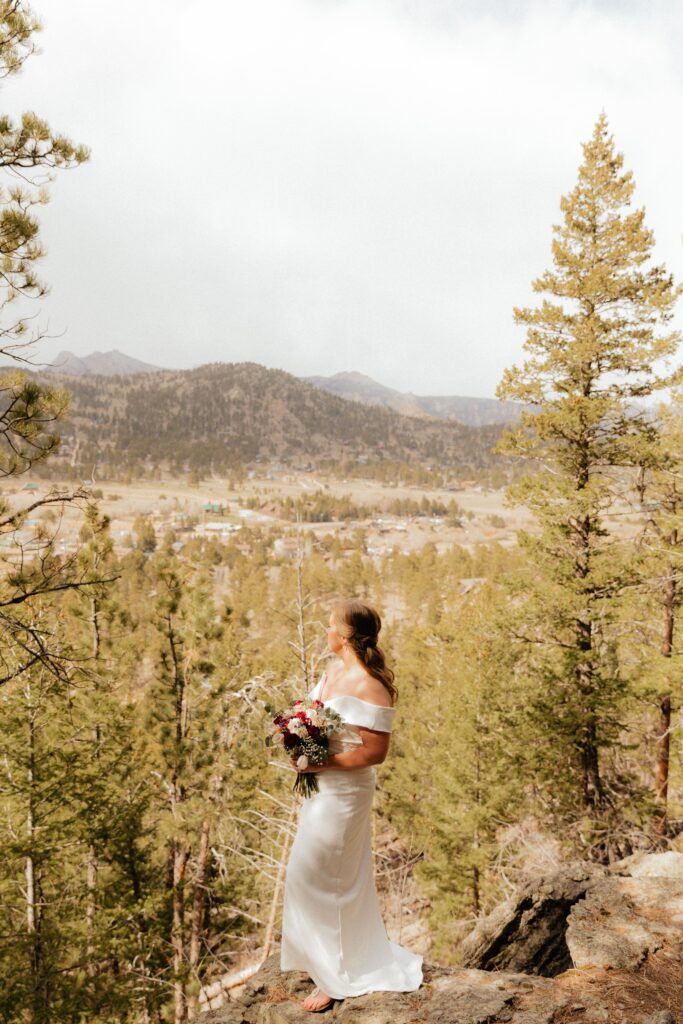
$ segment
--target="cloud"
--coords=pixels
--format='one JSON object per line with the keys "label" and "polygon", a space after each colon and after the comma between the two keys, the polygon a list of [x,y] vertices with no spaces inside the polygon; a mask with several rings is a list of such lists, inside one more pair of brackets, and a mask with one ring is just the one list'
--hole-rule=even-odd
{"label": "cloud", "polygon": [[529,282],[549,264],[551,225],[559,219],[559,198],[572,187],[584,142],[603,107],[657,236],[657,255],[682,278],[680,169],[683,147],[677,127],[683,94],[679,61],[683,19],[676,5],[559,4],[348,2],[289,0],[216,1],[199,7],[184,0],[149,0],[132,8],[107,0],[53,0],[44,11],[43,55],[30,61],[21,77],[4,85],[4,109],[34,108],[94,151],[91,164],[60,177],[42,221],[49,252],[42,273],[53,284],[47,312],[52,330],[67,328],[66,337],[42,347],[46,358],[65,346],[81,354],[113,346],[160,365],[191,366],[205,361],[251,359],[304,375],[359,369],[394,387],[421,393],[492,394],[506,364],[519,359],[523,337],[512,322],[511,307],[533,300]]}

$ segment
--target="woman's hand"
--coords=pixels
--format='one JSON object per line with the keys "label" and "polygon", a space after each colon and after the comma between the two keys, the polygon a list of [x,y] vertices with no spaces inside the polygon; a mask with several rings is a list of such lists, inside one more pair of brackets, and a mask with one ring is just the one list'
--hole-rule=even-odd
{"label": "woman's hand", "polygon": [[321,764],[317,765],[311,764],[306,768],[297,768],[297,757],[291,756],[290,758],[293,768],[299,772],[319,772],[323,771],[327,767],[325,764]]}

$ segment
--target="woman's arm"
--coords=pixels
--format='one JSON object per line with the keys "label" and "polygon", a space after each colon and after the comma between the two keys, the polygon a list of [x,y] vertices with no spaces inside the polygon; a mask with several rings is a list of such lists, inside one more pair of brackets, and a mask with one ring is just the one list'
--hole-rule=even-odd
{"label": "woman's arm", "polygon": [[[330,755],[325,765],[312,765],[305,769],[297,769],[301,771],[318,772],[331,768],[344,770],[358,768],[382,763],[385,759],[388,751],[390,739],[390,733],[372,730],[359,727],[359,733],[363,743],[352,750]],[[292,762],[296,767],[296,760],[292,757]]]}

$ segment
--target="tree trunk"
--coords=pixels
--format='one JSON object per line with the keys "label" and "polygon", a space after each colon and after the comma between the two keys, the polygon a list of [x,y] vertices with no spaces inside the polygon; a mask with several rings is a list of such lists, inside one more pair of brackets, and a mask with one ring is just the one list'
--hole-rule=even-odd
{"label": "tree trunk", "polygon": [[91,977],[98,972],[95,961],[95,943],[94,939],[98,866],[98,859],[95,845],[91,843],[88,850],[87,869],[87,884],[88,896],[86,910],[86,923],[87,945],[86,953],[87,959],[87,972]]}
{"label": "tree trunk", "polygon": [[668,786],[670,743],[671,701],[670,696],[666,695],[660,698],[656,765],[655,770],[655,796],[659,806],[655,820],[655,834],[661,837],[666,837],[668,832]]}
{"label": "tree trunk", "polygon": [[299,650],[304,689],[304,693],[308,693],[310,686],[309,671],[307,653],[307,643],[305,613],[305,602],[303,580],[304,548],[300,522],[297,540],[297,561],[296,565],[297,579],[297,606],[298,618],[297,627],[299,642]]}
{"label": "tree trunk", "polygon": [[[665,694],[660,698],[659,705],[658,738],[657,743],[655,773],[655,798],[659,806],[656,812],[654,825],[655,833],[659,840],[658,845],[665,846],[668,833],[668,788],[670,748],[671,702],[670,694]],[[664,597],[663,608],[664,614],[661,653],[667,660],[672,658],[676,602],[677,596],[675,567],[669,563],[669,572],[664,588]],[[676,531],[669,539],[669,543],[676,543]]]}
{"label": "tree trunk", "polygon": [[[480,900],[480,873],[478,865],[474,864],[472,868],[472,907],[475,917],[479,916],[481,903]],[[481,761],[479,748],[477,748],[475,754],[475,782],[476,786],[474,800],[476,806],[480,808],[481,802]],[[479,833],[478,828],[475,828],[473,833],[472,846],[473,850],[478,850],[480,846]],[[477,727],[480,728],[480,716],[477,714]]]}
{"label": "tree trunk", "polygon": [[[199,960],[201,948],[201,939],[206,897],[206,889],[205,885],[210,851],[210,821],[206,818],[202,825],[194,890],[189,953],[189,963],[190,971],[195,974]],[[195,1016],[197,1001],[196,997],[192,997],[188,1006],[190,1019]]]}
{"label": "tree trunk", "polygon": [[[88,850],[87,869],[87,890],[86,923],[87,945],[86,949],[87,963],[86,971],[90,977],[98,972],[95,961],[95,941],[94,937],[97,895],[98,863],[98,853],[94,842],[90,842]],[[100,653],[99,604],[97,597],[91,597],[91,606],[92,660],[96,669]],[[100,758],[101,729],[100,723],[96,722],[93,731],[94,757],[96,761]],[[97,693],[97,681],[94,688]]]}
{"label": "tree trunk", "polygon": [[576,669],[578,695],[581,703],[580,713],[582,718],[578,739],[581,759],[583,803],[588,808],[597,808],[602,804],[603,790],[599,762],[597,723],[594,713],[586,706],[593,691],[594,681],[591,661],[592,647],[592,624],[590,620],[579,620],[577,624],[577,645],[581,659]]}
{"label": "tree trunk", "polygon": [[[581,756],[583,804],[589,808],[597,808],[602,804],[603,790],[599,764],[598,737],[598,724],[594,713],[587,705],[594,688],[593,643],[594,612],[589,594],[584,590],[585,605],[576,621],[576,644],[579,658],[576,670],[576,679],[582,720],[579,730],[578,740]],[[579,585],[583,587],[589,578],[591,569],[591,538],[595,531],[596,525],[590,513],[579,517],[578,524],[574,574]],[[584,492],[589,484],[591,459],[587,449],[581,452],[576,481],[578,493]]]}
{"label": "tree trunk", "polygon": [[173,951],[173,961],[174,981],[173,985],[175,1010],[174,1024],[184,1024],[187,1020],[186,967],[184,932],[185,894],[185,875],[189,851],[181,842],[175,846],[174,867],[173,912],[171,939]]}
{"label": "tree trunk", "polygon": [[589,716],[585,721],[582,729],[581,748],[584,804],[588,807],[598,807],[602,801],[602,782],[600,774],[599,760],[597,742],[597,726],[593,716]]}
{"label": "tree trunk", "polygon": [[472,871],[472,883],[473,905],[473,912],[476,917],[479,916],[481,904],[480,901],[480,869],[474,864]]}
{"label": "tree trunk", "polygon": [[29,943],[30,971],[33,996],[31,1012],[31,1020],[36,1023],[42,1016],[39,1009],[40,995],[40,978],[42,971],[42,953],[40,939],[40,909],[37,903],[36,867],[34,855],[35,824],[34,805],[35,763],[35,728],[33,710],[30,704],[30,688],[27,688],[28,706],[28,764],[27,773],[28,803],[26,824],[27,830],[27,853],[25,867],[26,889],[26,914]]}
{"label": "tree trunk", "polygon": [[[175,1010],[174,1019],[175,1024],[185,1024],[188,1018],[187,991],[187,962],[185,946],[185,874],[190,851],[185,839],[175,838],[172,844],[172,859],[169,864],[172,868],[173,892],[173,908],[171,932],[171,944],[173,951],[173,985]],[[178,807],[185,799],[185,789],[180,774],[180,752],[184,738],[185,678],[179,660],[176,638],[172,617],[167,615],[167,636],[173,669],[173,687],[175,702],[175,739],[176,749],[172,773],[170,799],[171,810],[174,816]]]}

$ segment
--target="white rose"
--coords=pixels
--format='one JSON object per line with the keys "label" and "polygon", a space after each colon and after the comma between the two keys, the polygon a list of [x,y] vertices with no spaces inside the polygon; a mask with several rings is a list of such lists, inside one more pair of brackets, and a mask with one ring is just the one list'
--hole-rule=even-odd
{"label": "white rose", "polygon": [[297,761],[297,768],[302,769],[307,768],[309,763],[307,755],[301,755]]}

